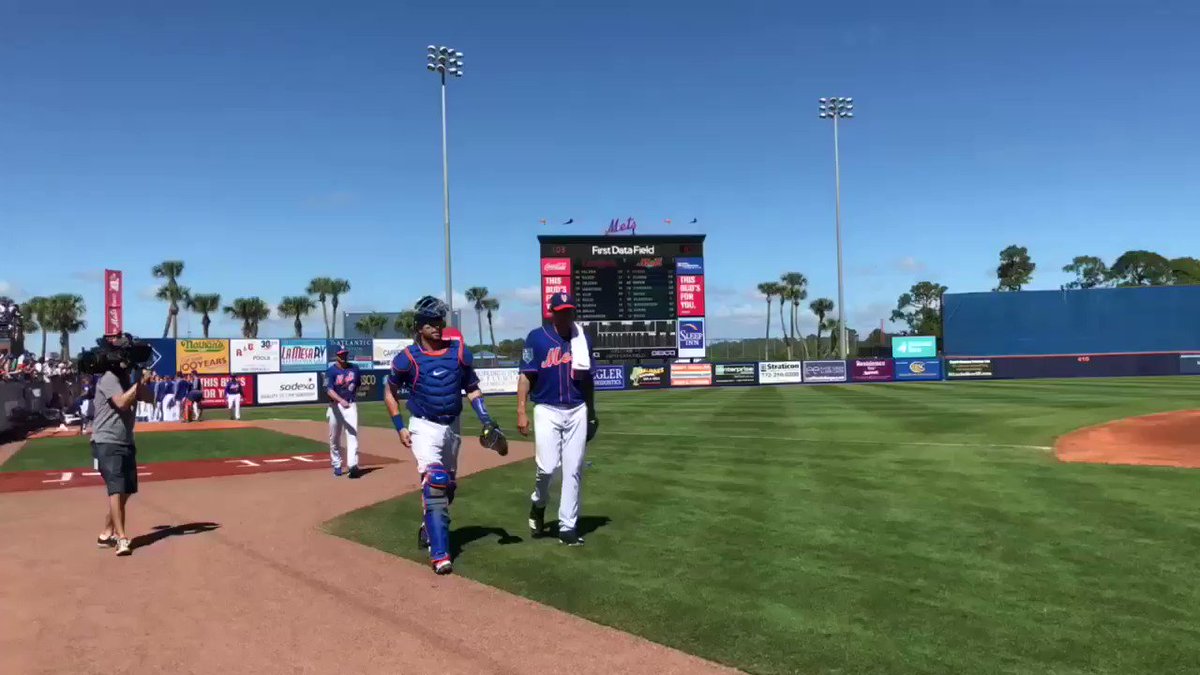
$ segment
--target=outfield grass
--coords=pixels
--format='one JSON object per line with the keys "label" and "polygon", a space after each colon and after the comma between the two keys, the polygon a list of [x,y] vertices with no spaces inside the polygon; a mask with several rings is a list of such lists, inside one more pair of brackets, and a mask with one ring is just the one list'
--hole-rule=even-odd
{"label": "outfield grass", "polygon": [[[246,457],[319,452],[328,453],[328,446],[323,443],[262,429],[235,429],[176,432],[159,432],[136,434],[138,463],[143,465],[159,462],[217,458]],[[37,470],[55,471],[89,467],[93,464],[88,436],[73,436],[32,440],[0,467],[1,472]]]}
{"label": "outfield grass", "polygon": [[[1200,661],[1200,587],[1192,579],[1200,557],[1200,473],[1187,470],[1059,464],[1045,446],[1070,429],[1136,414],[1200,407],[1200,382],[1189,379],[1122,379],[727,389],[605,395],[600,401],[601,435],[589,448],[583,510],[590,533],[586,547],[570,550],[550,540],[530,540],[524,526],[532,480],[531,461],[464,478],[453,510],[455,538],[461,549],[455,572],[679,649],[756,673],[1194,673]],[[327,524],[335,534],[415,560],[425,560],[413,543],[420,501],[410,494],[345,515]],[[489,404],[511,428],[512,399],[496,399]],[[361,415],[366,423],[387,424],[368,404]]]}

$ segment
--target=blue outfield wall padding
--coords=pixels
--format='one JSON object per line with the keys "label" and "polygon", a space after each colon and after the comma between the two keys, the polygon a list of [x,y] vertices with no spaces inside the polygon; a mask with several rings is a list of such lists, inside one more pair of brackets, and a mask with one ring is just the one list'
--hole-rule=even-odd
{"label": "blue outfield wall padding", "polygon": [[1059,291],[1032,291],[947,294],[943,297],[944,351],[947,357],[1041,355],[1131,354],[1200,351],[1200,286],[1171,286]]}

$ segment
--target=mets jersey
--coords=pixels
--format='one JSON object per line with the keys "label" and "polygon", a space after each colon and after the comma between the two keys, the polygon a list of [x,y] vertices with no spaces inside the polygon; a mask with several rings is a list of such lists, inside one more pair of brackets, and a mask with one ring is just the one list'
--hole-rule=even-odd
{"label": "mets jersey", "polygon": [[349,403],[354,403],[358,386],[361,380],[359,368],[352,363],[348,363],[344,369],[335,362],[329,365],[326,372],[326,389],[334,391],[343,400]]}
{"label": "mets jersey", "polygon": [[[573,369],[570,338],[562,338],[550,325],[530,331],[526,339],[519,371],[523,373],[536,374],[536,379],[532,384],[531,399],[537,404],[566,408],[573,408],[586,402],[579,384],[579,378],[590,375],[594,368],[593,362],[587,371]],[[585,336],[589,353],[592,348],[592,339]]]}
{"label": "mets jersey", "polygon": [[228,382],[225,388],[225,395],[238,395],[242,393],[241,388],[241,384],[239,380],[231,378]]}
{"label": "mets jersey", "polygon": [[473,368],[473,354],[460,342],[451,342],[447,348],[435,351],[427,351],[415,344],[407,347],[394,357],[388,379],[389,386],[396,390],[406,384],[411,391],[406,406],[413,416],[441,424],[451,424],[461,413],[463,392],[478,389],[479,380]]}

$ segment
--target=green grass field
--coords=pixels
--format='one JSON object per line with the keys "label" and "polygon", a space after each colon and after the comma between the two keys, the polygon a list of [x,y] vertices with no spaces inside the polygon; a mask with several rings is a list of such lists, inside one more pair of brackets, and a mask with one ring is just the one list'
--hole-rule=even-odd
{"label": "green grass field", "polygon": [[[327,453],[329,448],[326,444],[262,429],[236,429],[178,432],[164,432],[136,434],[138,464],[144,465],[159,462],[320,452]],[[92,460],[88,437],[73,436],[32,440],[0,467],[3,472],[38,470],[53,471],[91,467]]]}
{"label": "green grass field", "polygon": [[[719,389],[605,395],[600,399],[601,435],[589,448],[583,503],[588,544],[579,550],[528,537],[525,526],[533,464],[525,462],[463,479],[453,510],[457,573],[676,648],[756,673],[1194,673],[1200,661],[1200,587],[1193,579],[1200,551],[1200,473],[1187,470],[1060,464],[1048,449],[1055,437],[1074,428],[1143,413],[1200,407],[1200,387],[1191,379],[1098,380]],[[408,558],[425,560],[413,544],[420,500],[411,494],[345,515],[327,524],[332,533]],[[511,429],[513,400],[495,397],[489,405]],[[366,424],[388,425],[381,406],[366,405],[361,416]],[[294,409],[287,414],[316,415],[322,411]]]}

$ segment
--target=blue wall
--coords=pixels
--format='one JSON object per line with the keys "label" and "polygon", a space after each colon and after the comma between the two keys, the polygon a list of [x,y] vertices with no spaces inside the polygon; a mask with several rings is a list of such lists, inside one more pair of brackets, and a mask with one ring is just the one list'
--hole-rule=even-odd
{"label": "blue wall", "polygon": [[948,356],[980,356],[1182,352],[1200,350],[1200,285],[1060,291],[1034,291],[946,294],[943,299],[944,353]]}

